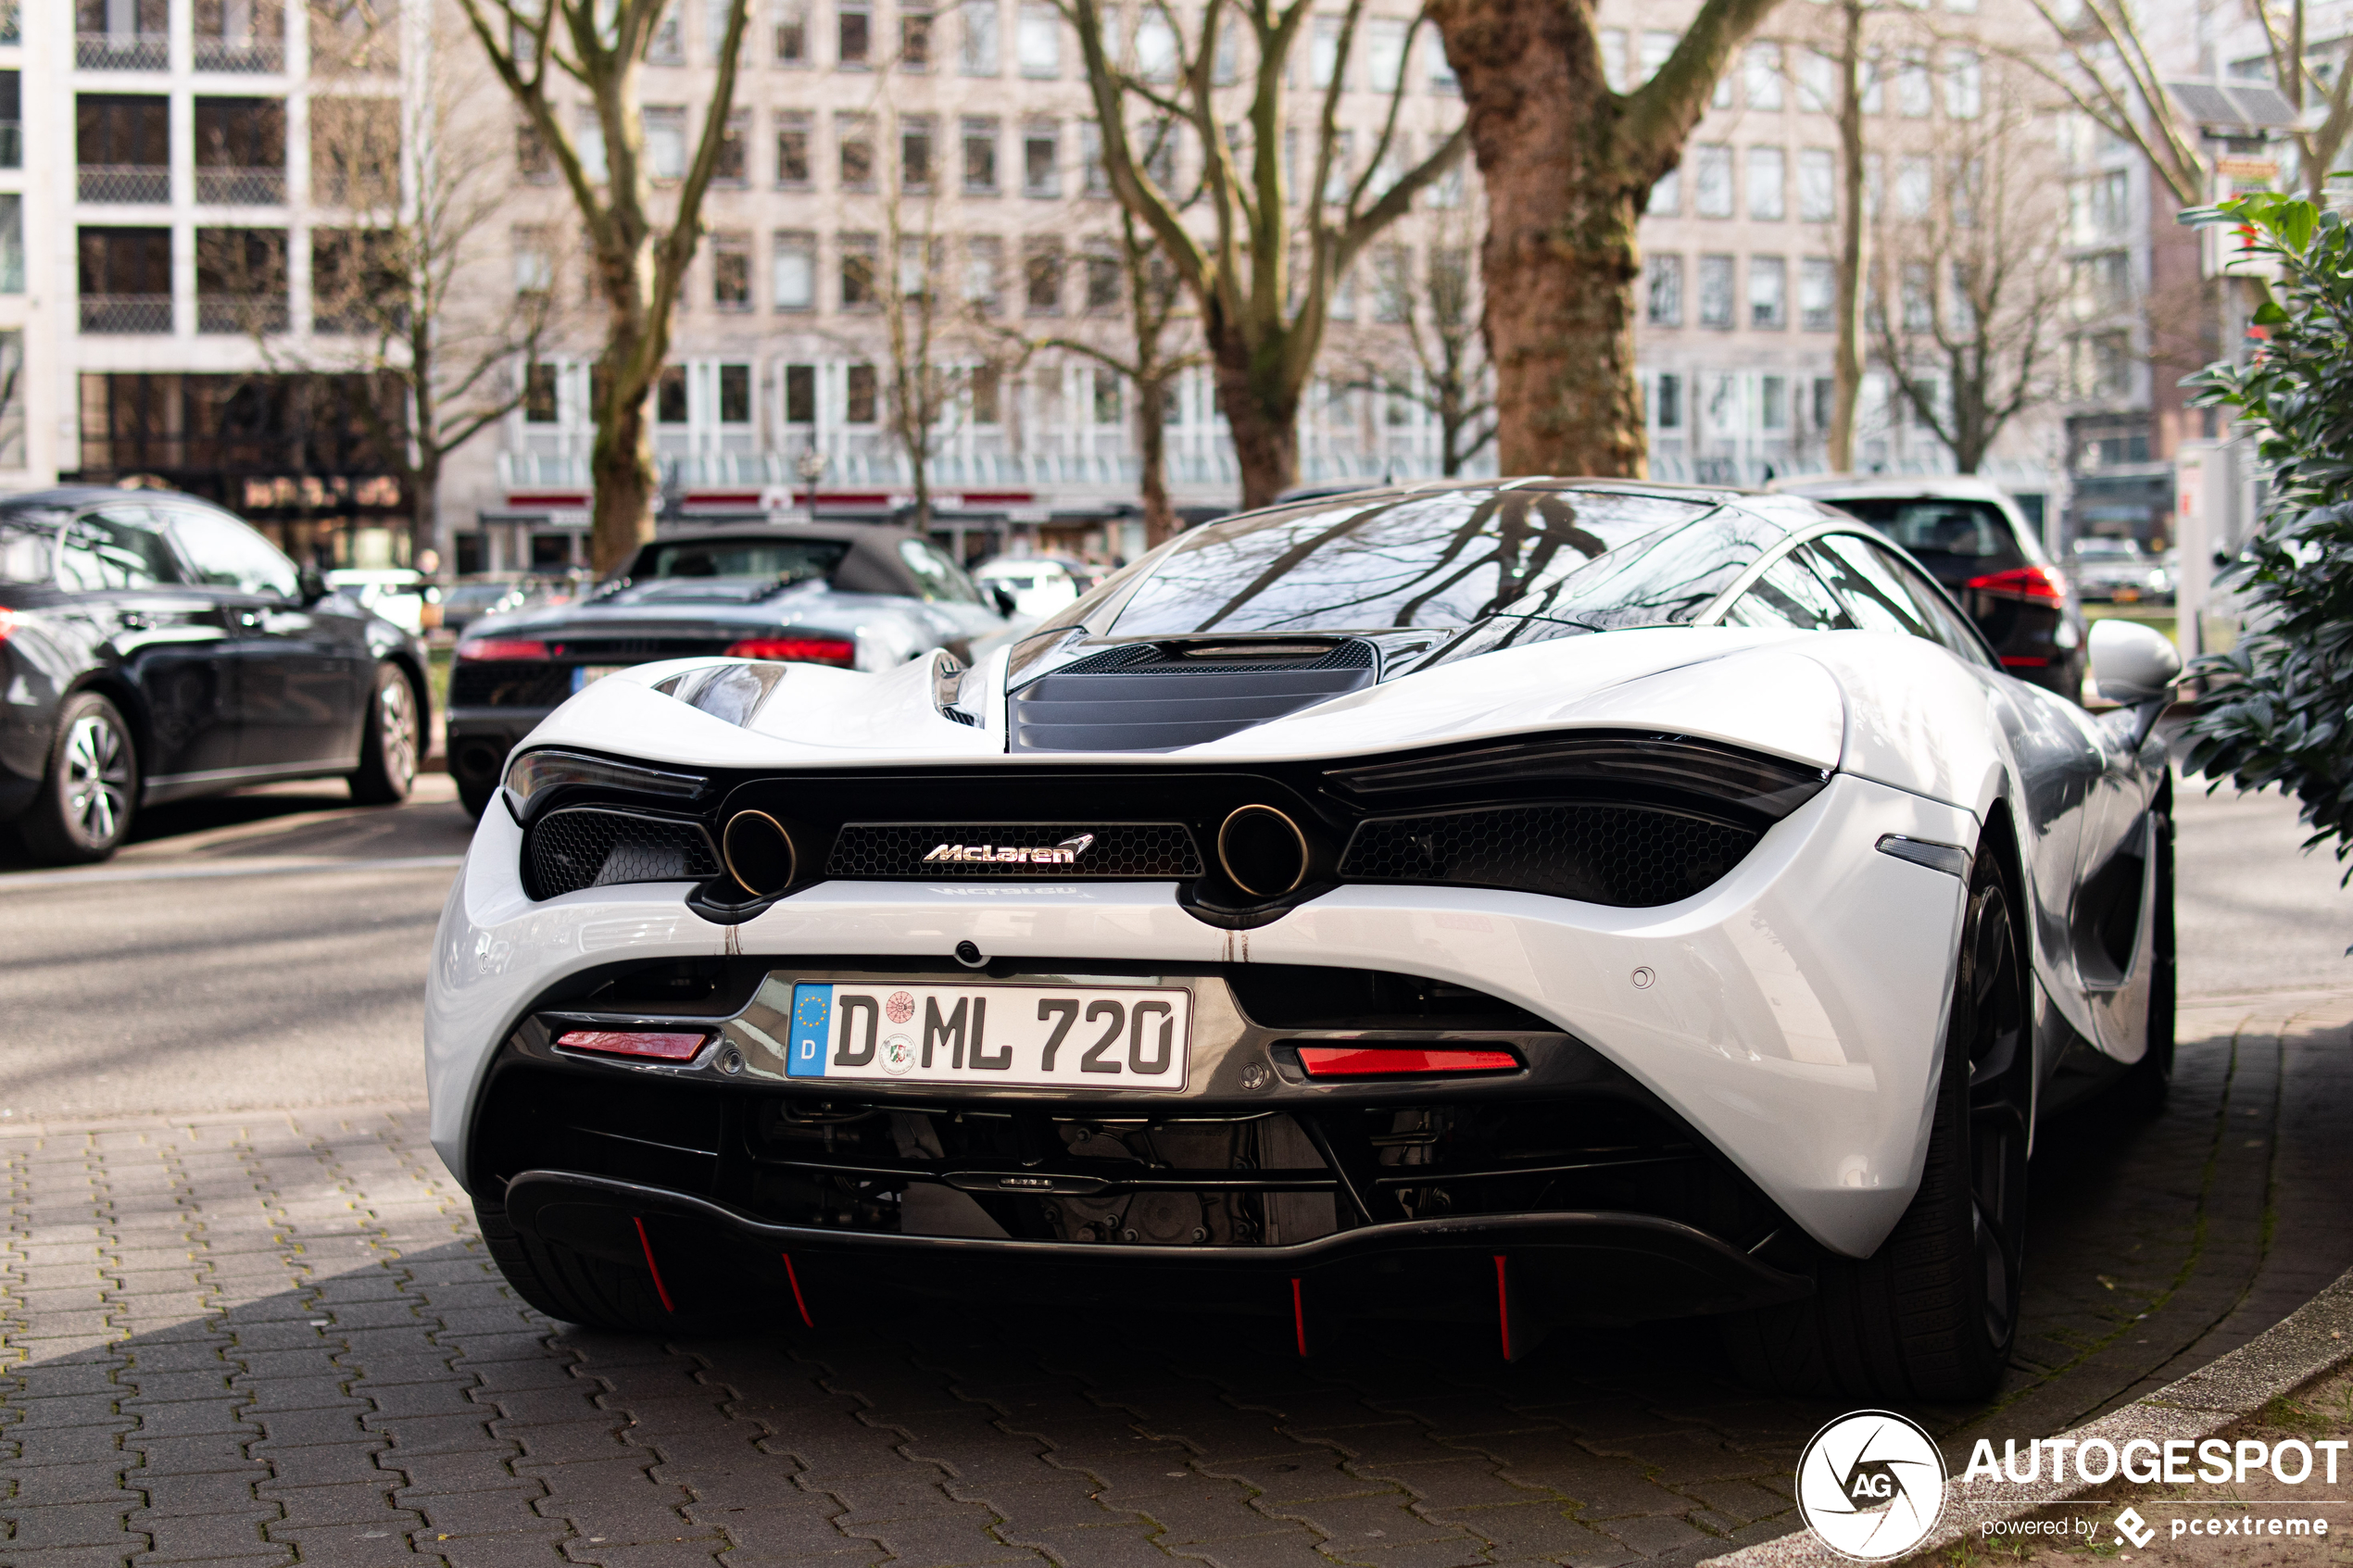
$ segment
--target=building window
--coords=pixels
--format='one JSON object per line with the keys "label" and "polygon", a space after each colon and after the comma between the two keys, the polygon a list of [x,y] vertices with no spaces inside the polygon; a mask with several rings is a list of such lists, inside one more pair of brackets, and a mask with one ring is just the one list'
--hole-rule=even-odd
{"label": "building window", "polygon": [[559,368],[553,364],[533,363],[526,368],[522,404],[523,418],[526,423],[552,424],[560,420]]}
{"label": "building window", "polygon": [[837,114],[836,120],[840,187],[846,191],[871,192],[875,188],[875,168],[873,117],[862,114]]}
{"label": "building window", "polygon": [[2072,182],[2070,187],[2070,224],[2074,243],[2086,244],[2125,232],[2130,213],[2128,172],[2118,169]]}
{"label": "building window", "polygon": [[805,0],[781,0],[773,12],[772,41],[774,64],[786,68],[804,68],[810,64],[808,14]]}
{"label": "building window", "polygon": [[1967,120],[1978,119],[1982,111],[1982,72],[1979,56],[1971,49],[1953,49],[1945,56],[1945,89],[1946,113],[1951,119]]}
{"label": "building window", "polygon": [[1655,424],[1661,430],[1681,429],[1683,415],[1682,378],[1680,374],[1663,372],[1656,377]]}
{"label": "building window", "polygon": [[1026,312],[1033,316],[1051,316],[1061,314],[1063,283],[1064,259],[1060,240],[1047,238],[1026,241],[1024,262]]}
{"label": "building window", "polygon": [[1100,127],[1095,121],[1083,121],[1080,127],[1083,195],[1092,198],[1108,197],[1111,193],[1107,169],[1103,158]]}
{"label": "building window", "polygon": [[1797,168],[1798,214],[1801,222],[1822,223],[1834,221],[1837,215],[1837,157],[1831,149],[1805,148],[1798,154]]}
{"label": "building window", "polygon": [[815,235],[803,232],[779,232],[774,235],[772,260],[773,307],[779,312],[806,312],[815,308]]}
{"label": "building window", "polygon": [[1094,250],[1085,257],[1085,309],[1092,315],[1114,311],[1122,301],[1122,265],[1117,256]]}
{"label": "building window", "polygon": [[1368,87],[1375,92],[1392,94],[1400,91],[1403,83],[1410,24],[1403,18],[1372,18],[1365,20],[1365,63]]}
{"label": "building window", "polygon": [[1412,312],[1412,253],[1404,246],[1390,245],[1381,248],[1375,254],[1373,277],[1375,321],[1387,324],[1399,324],[1410,320]]}
{"label": "building window", "polygon": [[985,364],[975,367],[970,373],[968,383],[970,416],[973,423],[979,426],[995,426],[1001,423],[1001,375],[998,367]]}
{"label": "building window", "polygon": [[999,191],[998,161],[999,123],[994,119],[968,118],[962,122],[963,188],[967,194],[994,194]]}
{"label": "building window", "polygon": [[0,194],[0,295],[23,295],[26,289],[25,247],[23,231],[22,194],[16,193]]}
{"label": "building window", "polygon": [[841,237],[840,285],[841,306],[845,311],[872,310],[879,307],[876,270],[879,255],[879,241],[874,234],[846,234]]}
{"label": "building window", "polygon": [[1026,127],[1023,136],[1023,171],[1025,194],[1032,197],[1059,198],[1062,194],[1059,162],[1058,128],[1049,123]]}
{"label": "building window", "polygon": [[648,41],[644,56],[648,63],[661,65],[679,65],[684,63],[683,28],[679,6],[674,1],[659,15]]}
{"label": "building window", "polygon": [[1098,425],[1116,425],[1124,422],[1124,405],[1122,379],[1116,372],[1104,366],[1092,367],[1091,410],[1093,422]]}
{"label": "building window", "polygon": [[871,364],[859,364],[847,367],[846,382],[845,417],[848,423],[863,425],[878,422],[878,376],[876,368]]}
{"label": "building window", "polygon": [[785,423],[799,425],[813,425],[816,419],[816,367],[809,364],[788,364],[784,367]]}
{"label": "building window", "polygon": [[1836,398],[1836,383],[1832,377],[1817,377],[1811,382],[1811,423],[1817,431],[1828,431],[1834,417]]}
{"label": "building window", "polygon": [[999,24],[1000,15],[998,0],[967,0],[960,8],[959,69],[965,76],[994,77],[1000,74]]}
{"label": "building window", "polygon": [[1840,95],[1838,62],[1831,55],[1808,48],[1799,55],[1797,64],[1797,105],[1802,111],[1812,113],[1834,113]]}
{"label": "building window", "polygon": [[1649,324],[1665,327],[1681,326],[1683,316],[1683,258],[1680,255],[1651,255],[1645,265],[1646,298],[1646,315]]}
{"label": "building window", "polygon": [[993,317],[1001,311],[1003,249],[1002,241],[993,236],[975,236],[965,240],[963,298],[967,307],[978,317]]}
{"label": "building window", "polygon": [[[1156,7],[1146,7],[1137,20],[1134,37],[1134,58],[1136,73],[1145,82],[1156,83],[1174,82],[1178,68],[1178,42],[1166,13]],[[1317,18],[1319,59],[1322,30],[1327,21],[1337,23],[1337,19]]]}
{"label": "building window", "polygon": [[515,127],[515,146],[517,173],[526,182],[535,184],[552,183],[556,176],[552,159],[545,141],[535,124],[520,120]]}
{"label": "building window", "polygon": [[1895,74],[1895,95],[1898,114],[1905,118],[1927,118],[1932,110],[1932,95],[1928,65],[1925,57],[1917,52],[1907,52],[1900,58]]}
{"label": "building window", "polygon": [[1770,256],[1753,256],[1748,262],[1748,290],[1752,327],[1763,330],[1784,330],[1787,325],[1786,294],[1787,288],[1787,267],[1784,257]]}
{"label": "building window", "polygon": [[687,424],[689,418],[688,383],[686,366],[665,365],[659,372],[655,387],[656,419],[658,423],[681,425]]}
{"label": "building window", "polygon": [[751,110],[740,109],[731,112],[724,127],[713,172],[714,182],[740,189],[749,183],[749,143],[751,128]]}
{"label": "building window", "polygon": [[1644,213],[1649,216],[1675,217],[1680,215],[1680,169],[1670,169],[1655,182],[1647,197]]}
{"label": "building window", "polygon": [[712,239],[712,297],[715,307],[724,311],[748,311],[752,307],[750,236],[740,233],[713,234]]}
{"label": "building window", "polygon": [[1699,257],[1697,285],[1697,324],[1705,328],[1729,330],[1733,326],[1734,257],[1729,255],[1705,255]]}
{"label": "building window", "polygon": [[903,6],[900,11],[900,62],[902,69],[918,73],[931,69],[934,15],[927,6]]}
{"label": "building window", "polygon": [[901,237],[898,244],[896,282],[899,300],[902,305],[920,305],[931,297],[939,258],[937,242],[919,237]]}
{"label": "building window", "polygon": [[1641,36],[1640,72],[1641,82],[1645,83],[1653,78],[1671,56],[1680,39],[1680,33],[1672,31],[1651,30],[1643,31]]}
{"label": "building window", "polygon": [[514,291],[521,297],[546,297],[554,291],[556,244],[553,230],[540,226],[518,226],[511,232]]}
{"label": "building window", "polygon": [[1835,330],[1837,283],[1834,265],[1828,257],[1806,257],[1800,264],[1798,304],[1802,329],[1808,332],[1828,332]]}
{"label": "building window", "polygon": [[682,107],[648,107],[642,112],[648,175],[656,182],[673,182],[683,178],[686,160],[686,110]]}
{"label": "building window", "polygon": [[1017,68],[1024,79],[1056,80],[1062,75],[1062,25],[1060,14],[1053,5],[1025,0],[1018,14],[1016,44]]}
{"label": "building window", "polygon": [[1755,146],[1748,154],[1747,184],[1749,217],[1756,220],[1778,221],[1785,218],[1785,151],[1779,146]]}
{"label": "building window", "polygon": [[776,183],[780,188],[805,189],[812,183],[812,174],[810,119],[806,115],[791,114],[780,117],[776,132]]}
{"label": "building window", "polygon": [[717,369],[719,422],[723,424],[749,424],[752,418],[751,375],[749,364],[721,364]]}
{"label": "building window", "polygon": [[585,175],[592,184],[607,183],[609,174],[602,122],[595,106],[580,106],[574,126],[574,145]]}
{"label": "building window", "polygon": [[1784,97],[1781,46],[1778,44],[1767,42],[1750,44],[1743,56],[1743,74],[1747,107],[1752,110],[1779,111],[1784,107]]}
{"label": "building window", "polygon": [[1909,220],[1924,219],[1929,215],[1932,200],[1932,177],[1931,158],[1920,155],[1907,155],[1898,159],[1894,188],[1894,205],[1898,216]]}
{"label": "building window", "polygon": [[900,122],[900,179],[902,191],[912,194],[927,194],[933,189],[935,123],[927,117],[913,117]]}
{"label": "building window", "polygon": [[1698,217],[1705,219],[1728,219],[1733,216],[1734,208],[1732,148],[1722,144],[1701,144],[1694,149],[1695,208]]}
{"label": "building window", "polygon": [[1759,377],[1759,424],[1768,432],[1785,431],[1788,427],[1788,412],[1787,379],[1781,375],[1768,374]]}
{"label": "building window", "polygon": [[1901,291],[1900,308],[1903,330],[1907,332],[1921,333],[1932,331],[1935,324],[1935,295],[1934,269],[1931,263],[1908,261],[1902,266],[1900,280]]}
{"label": "building window", "polygon": [[837,63],[845,68],[862,69],[869,65],[872,42],[871,31],[872,19],[870,6],[860,0],[838,0],[837,14]]}

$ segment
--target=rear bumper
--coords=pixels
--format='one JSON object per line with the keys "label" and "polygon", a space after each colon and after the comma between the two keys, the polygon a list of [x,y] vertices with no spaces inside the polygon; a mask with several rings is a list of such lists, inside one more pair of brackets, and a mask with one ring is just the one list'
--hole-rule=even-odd
{"label": "rear bumper", "polygon": [[1526,1311],[1541,1321],[1615,1323],[1730,1311],[1803,1298],[1813,1283],[1684,1224],[1640,1213],[1566,1212],[1401,1223],[1363,1227],[1291,1246],[1189,1248],[881,1235],[773,1223],[694,1195],[575,1173],[537,1169],[519,1174],[505,1190],[506,1215],[520,1231],[629,1266],[643,1267],[649,1250],[684,1311],[706,1305],[720,1292],[739,1302],[748,1280],[801,1291],[812,1320],[821,1322],[829,1298],[871,1286],[946,1299],[971,1299],[977,1291],[1006,1300],[1150,1300],[1160,1308],[1268,1312],[1290,1311],[1292,1280],[1319,1311],[1355,1316],[1493,1315],[1503,1259]]}
{"label": "rear bumper", "polygon": [[447,770],[460,784],[483,792],[496,786],[510,751],[548,716],[554,709],[449,709],[446,718]]}

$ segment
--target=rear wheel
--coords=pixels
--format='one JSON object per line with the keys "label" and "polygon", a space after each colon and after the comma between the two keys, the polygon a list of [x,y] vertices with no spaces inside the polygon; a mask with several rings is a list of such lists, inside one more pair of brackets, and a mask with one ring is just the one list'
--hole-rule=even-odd
{"label": "rear wheel", "polygon": [[1744,1376],[1769,1388],[1886,1399],[1976,1400],[1995,1389],[2015,1336],[2020,1291],[2032,1064],[2025,982],[2008,897],[1993,857],[1982,854],[1972,872],[1942,1074],[1920,1187],[1893,1232],[1869,1260],[1830,1259],[1820,1266],[1811,1300],[1727,1319],[1727,1345]]}
{"label": "rear wheel", "polygon": [[415,692],[403,671],[394,664],[379,664],[365,719],[359,768],[346,777],[353,800],[364,805],[396,805],[406,800],[413,789],[421,751],[422,724]]}
{"label": "rear wheel", "polygon": [[111,702],[96,693],[83,692],[70,696],[61,707],[46,774],[32,805],[19,821],[19,833],[28,853],[39,862],[53,864],[86,863],[108,859],[128,834],[142,788],[136,747],[122,716]]}
{"label": "rear wheel", "polygon": [[2152,853],[2155,857],[2151,936],[2153,952],[2145,1054],[2127,1075],[2125,1095],[2151,1114],[2162,1110],[2168,1099],[2174,1067],[2176,1012],[2176,972],[2173,869],[2174,827],[2169,789],[2151,809]]}

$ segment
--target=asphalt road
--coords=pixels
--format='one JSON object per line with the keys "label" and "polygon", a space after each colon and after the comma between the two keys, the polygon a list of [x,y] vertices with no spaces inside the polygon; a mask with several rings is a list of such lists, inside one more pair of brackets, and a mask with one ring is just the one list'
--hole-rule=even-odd
{"label": "asphalt road", "polygon": [[[429,935],[469,828],[437,776],[403,809],[355,811],[333,787],[277,789],[155,813],[112,866],[65,874],[0,871],[0,1560],[16,1568],[110,1563],[696,1564],[937,1568],[991,1562],[1063,1568],[1687,1562],[1792,1528],[1788,1479],[1804,1439],[1843,1405],[1761,1397],[1733,1381],[1704,1323],[1559,1334],[1509,1367],[1477,1333],[1342,1333],[1304,1364],[1273,1333],[1135,1315],[1118,1323],[1117,1353],[1052,1313],[840,1311],[815,1279],[817,1329],[658,1345],[552,1325],[505,1293],[483,1252],[467,1203],[422,1141],[417,1041]],[[2183,792],[2179,858],[2183,1048],[2172,1103],[2156,1118],[2101,1101],[2046,1123],[2037,1150],[2021,1336],[2000,1397],[1983,1408],[1911,1410],[1959,1457],[1973,1438],[2046,1435],[2158,1387],[2256,1335],[2353,1263],[2353,904],[2330,860],[2305,858],[2289,806]]]}

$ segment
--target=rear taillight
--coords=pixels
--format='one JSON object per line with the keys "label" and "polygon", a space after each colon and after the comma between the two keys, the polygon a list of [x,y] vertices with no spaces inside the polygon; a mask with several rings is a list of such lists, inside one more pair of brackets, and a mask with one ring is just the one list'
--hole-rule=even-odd
{"label": "rear taillight", "polygon": [[1513,1051],[1502,1049],[1302,1046],[1297,1048],[1301,1063],[1310,1077],[1322,1078],[1478,1073],[1518,1071],[1523,1064]]}
{"label": "rear taillight", "polygon": [[1971,579],[1966,584],[1967,589],[2019,601],[2054,605],[2064,604],[2069,596],[2066,582],[2054,568],[2044,564],[2032,564]]}
{"label": "rear taillight", "polygon": [[798,637],[776,638],[750,638],[738,641],[726,650],[729,657],[782,661],[809,662],[848,667],[855,663],[856,646],[849,640]]}
{"label": "rear taillight", "polygon": [[650,1060],[686,1061],[697,1056],[711,1036],[702,1032],[620,1032],[576,1030],[560,1035],[555,1044],[560,1048],[595,1054]]}
{"label": "rear taillight", "polygon": [[18,618],[12,610],[0,607],[0,643],[4,643],[12,635],[18,625]]}
{"label": "rear taillight", "polygon": [[547,644],[537,640],[485,638],[459,644],[455,656],[460,661],[544,661],[549,658]]}

